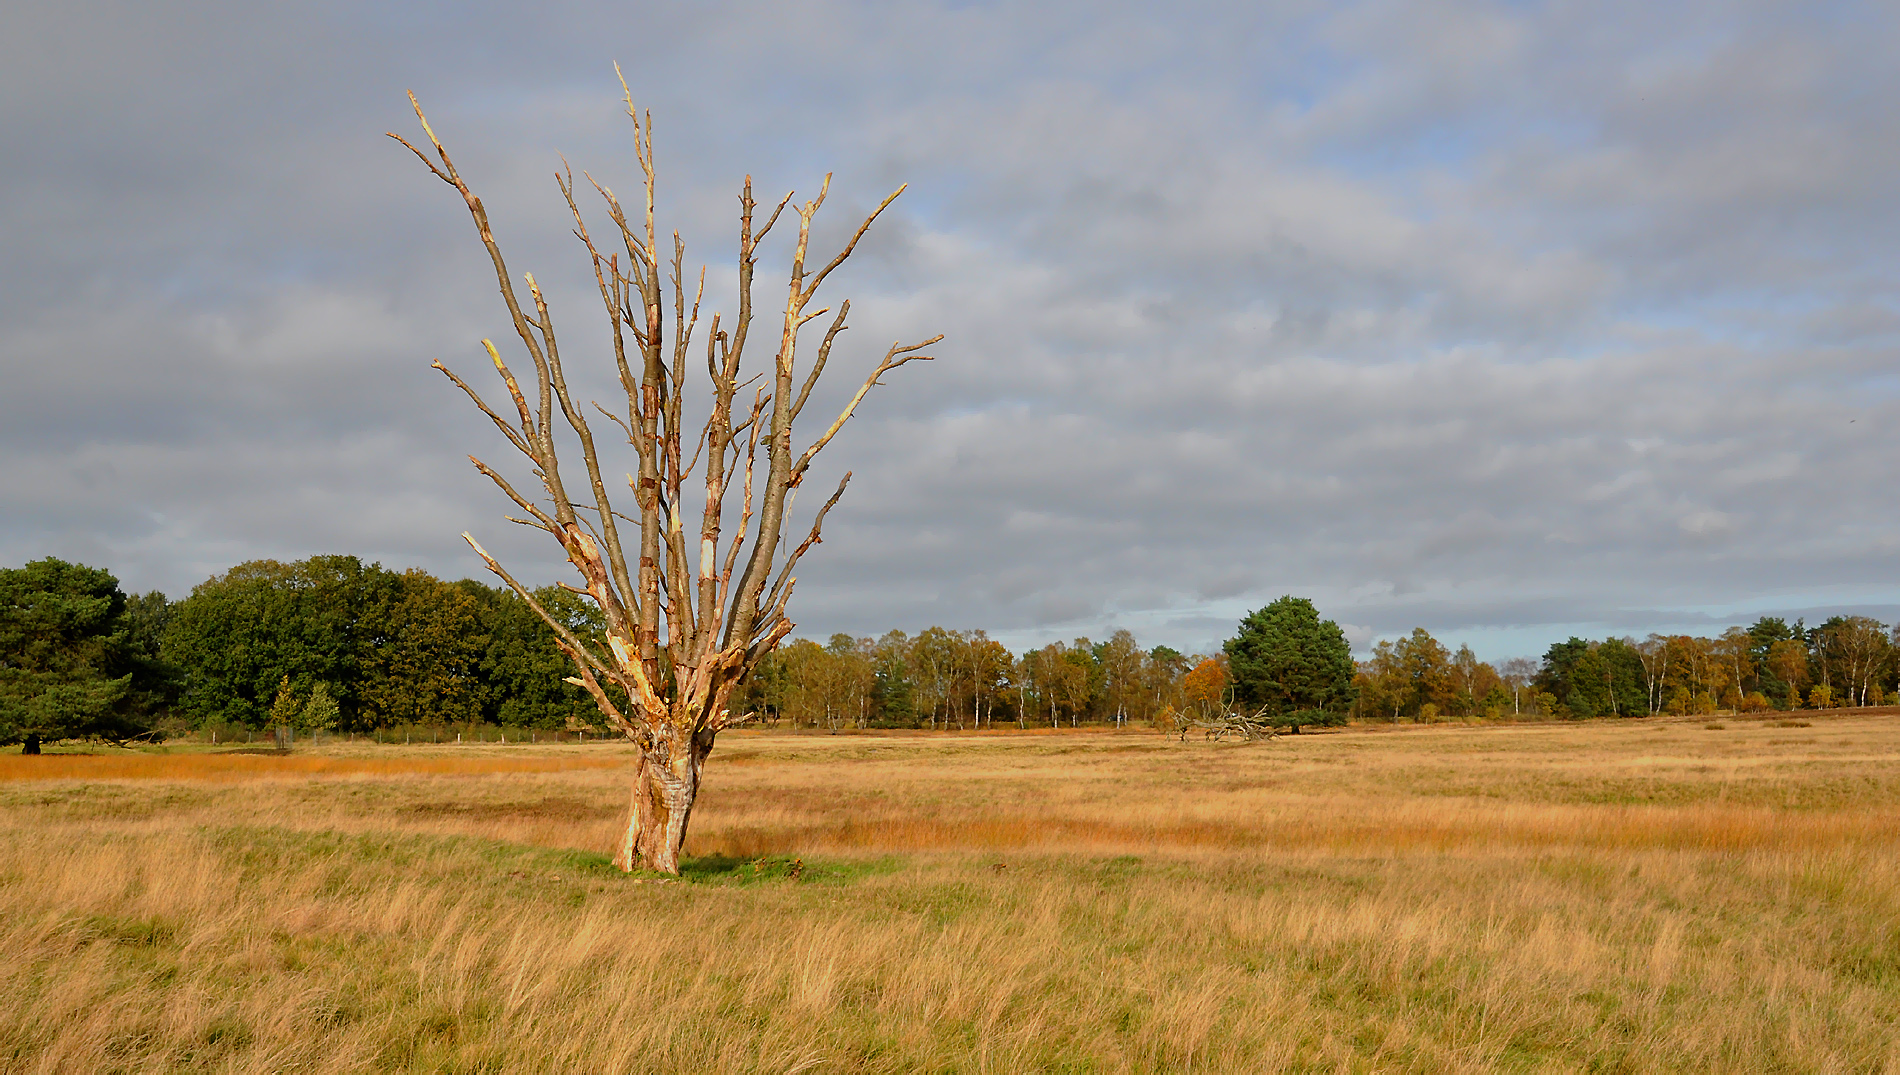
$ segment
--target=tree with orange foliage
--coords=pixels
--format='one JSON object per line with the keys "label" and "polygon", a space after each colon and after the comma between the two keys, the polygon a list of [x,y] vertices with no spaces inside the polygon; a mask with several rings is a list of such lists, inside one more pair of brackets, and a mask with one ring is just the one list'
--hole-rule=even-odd
{"label": "tree with orange foliage", "polygon": [[1807,645],[1803,641],[1792,639],[1780,639],[1770,643],[1765,663],[1769,670],[1786,686],[1791,707],[1799,706],[1809,683],[1809,653]]}
{"label": "tree with orange foliage", "polygon": [[1212,656],[1202,660],[1183,677],[1182,692],[1190,707],[1204,718],[1210,718],[1226,711],[1226,697],[1229,680],[1227,669],[1221,661]]}

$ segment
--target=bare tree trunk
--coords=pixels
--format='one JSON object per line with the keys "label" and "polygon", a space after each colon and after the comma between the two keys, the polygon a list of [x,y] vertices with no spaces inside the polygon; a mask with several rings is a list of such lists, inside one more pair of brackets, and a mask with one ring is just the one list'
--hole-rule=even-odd
{"label": "bare tree trunk", "polygon": [[677,875],[687,827],[698,792],[703,765],[712,750],[713,738],[710,734],[695,737],[659,739],[654,750],[643,755],[635,776],[626,831],[614,864],[626,871],[641,868]]}

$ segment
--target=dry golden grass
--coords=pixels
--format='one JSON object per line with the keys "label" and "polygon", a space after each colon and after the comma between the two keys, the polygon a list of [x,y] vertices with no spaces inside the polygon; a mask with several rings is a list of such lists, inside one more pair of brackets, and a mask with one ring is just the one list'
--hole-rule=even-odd
{"label": "dry golden grass", "polygon": [[1900,721],[1819,715],[1795,729],[1772,720],[1352,730],[1251,745],[1181,744],[1142,734],[895,736],[728,735],[710,764],[685,882],[621,878],[604,863],[624,804],[626,755],[616,747],[345,747],[321,757],[0,758],[0,773],[37,763],[44,778],[0,785],[0,1069],[10,1072],[1265,1071],[1900,1071]]}
{"label": "dry golden grass", "polygon": [[423,755],[406,751],[402,757],[371,757],[229,751],[209,753],[177,753],[49,754],[36,757],[0,754],[0,781],[147,780],[240,782],[275,777],[343,776],[468,775],[553,772],[577,769],[623,768],[627,760],[621,757],[596,757],[568,755],[514,757],[486,754],[481,756]]}

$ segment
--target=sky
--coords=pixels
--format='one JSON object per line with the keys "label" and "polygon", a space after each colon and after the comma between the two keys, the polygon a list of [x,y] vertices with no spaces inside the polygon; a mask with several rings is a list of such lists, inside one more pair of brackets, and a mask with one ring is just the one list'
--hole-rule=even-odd
{"label": "sky", "polygon": [[[1018,649],[1128,627],[1144,643],[1207,651],[1249,610],[1287,593],[1311,598],[1360,648],[1421,626],[1488,659],[1535,654],[1570,634],[1712,633],[1760,615],[1900,617],[1900,195],[1900,8],[1870,3],[966,3],[120,4],[7,4],[0,32],[0,565],[51,555],[111,568],[129,589],[178,596],[242,560],[344,553],[449,577],[483,576],[464,529],[534,583],[567,577],[553,542],[502,520],[506,503],[465,458],[506,459],[506,444],[429,364],[438,358],[488,390],[480,339],[510,335],[492,276],[461,201],[384,132],[415,134],[411,89],[488,208],[513,267],[543,281],[578,390],[612,403],[603,319],[553,175],[564,159],[623,193],[638,182],[615,63],[655,122],[661,221],[708,270],[708,309],[732,310],[737,189],[752,174],[762,201],[834,177],[814,243],[833,247],[886,192],[910,184],[824,296],[854,304],[821,404],[835,408],[893,340],[946,335],[933,360],[894,372],[820,458],[810,486],[855,477],[802,571],[791,610],[801,635],[981,627]],[[761,307],[777,304],[788,250],[770,243],[759,259]]]}

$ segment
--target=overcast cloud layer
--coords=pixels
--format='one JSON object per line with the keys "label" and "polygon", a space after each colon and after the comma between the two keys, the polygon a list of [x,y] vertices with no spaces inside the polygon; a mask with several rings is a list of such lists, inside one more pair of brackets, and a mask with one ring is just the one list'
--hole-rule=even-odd
{"label": "overcast cloud layer", "polygon": [[[509,331],[460,201],[382,133],[415,129],[403,92],[413,88],[490,209],[513,264],[549,287],[571,367],[599,361],[599,316],[551,177],[560,155],[622,190],[635,185],[614,60],[658,122],[663,224],[680,228],[727,310],[737,182],[808,195],[835,170],[826,242],[900,181],[912,186],[833,287],[855,310],[833,392],[866,370],[890,339],[947,333],[936,362],[899,371],[822,458],[857,475],[799,583],[800,634],[981,626],[1019,646],[1129,626],[1144,642],[1212,646],[1244,611],[1286,592],[1309,595],[1361,645],[1421,625],[1492,657],[1534,652],[1566,634],[1702,630],[1765,613],[1900,615],[1900,501],[1888,477],[1900,446],[1900,23],[1891,4],[1591,3],[1568,4],[902,5],[10,5],[0,21],[0,564],[51,554],[110,567],[131,587],[176,595],[242,559],[345,552],[454,577],[479,573],[457,534],[470,528],[538,582],[558,578],[555,549],[500,521],[503,503],[462,458],[505,453],[428,362],[482,371],[478,339]],[[782,247],[762,259],[762,304],[781,287]]]}

